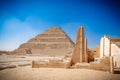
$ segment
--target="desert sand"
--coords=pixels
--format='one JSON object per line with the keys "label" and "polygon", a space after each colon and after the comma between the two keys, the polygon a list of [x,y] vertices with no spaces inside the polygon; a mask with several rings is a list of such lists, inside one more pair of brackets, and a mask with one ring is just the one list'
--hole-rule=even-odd
{"label": "desert sand", "polygon": [[109,72],[99,71],[87,69],[71,69],[55,68],[31,68],[31,66],[27,66],[23,67],[20,67],[8,69],[2,70],[0,72],[0,80],[120,80],[120,74],[110,74]]}
{"label": "desert sand", "polygon": [[[7,66],[12,65],[10,66],[16,65],[16,68],[12,68],[6,67],[5,69],[1,69],[0,72],[0,80],[120,80],[120,74],[110,74],[109,72],[93,70],[89,69],[73,69],[57,68],[31,68],[31,60],[43,60],[43,59],[45,60],[49,58],[50,57],[45,57],[29,56],[18,56],[14,55],[14,56],[1,55],[0,58],[0,63],[1,67]],[[22,64],[30,64],[27,66],[18,66]]]}

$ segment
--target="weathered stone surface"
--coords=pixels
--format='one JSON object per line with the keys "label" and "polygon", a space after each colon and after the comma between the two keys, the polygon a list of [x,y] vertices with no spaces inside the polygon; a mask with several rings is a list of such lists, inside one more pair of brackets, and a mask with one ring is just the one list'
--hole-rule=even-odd
{"label": "weathered stone surface", "polygon": [[14,54],[38,54],[50,56],[64,56],[69,53],[72,53],[73,47],[74,49],[74,44],[70,38],[68,37],[64,31],[57,27],[55,27],[50,29],[49,29],[45,31],[41,34],[39,34],[34,38],[30,39],[28,42],[21,45],[20,46],[19,48],[14,51]]}
{"label": "weathered stone surface", "polygon": [[110,57],[104,57],[99,61],[101,62],[95,63],[96,62],[90,63],[90,68],[92,69],[105,71],[110,71],[111,66],[110,63],[111,65],[110,61]]}
{"label": "weathered stone surface", "polygon": [[78,31],[76,42],[75,47],[73,53],[72,60],[72,64],[78,63],[81,62],[86,62],[86,51],[88,51],[84,49],[87,49],[87,44],[84,38],[84,28],[82,27],[80,27]]}
{"label": "weathered stone surface", "polygon": [[48,67],[48,62],[42,62],[36,61],[32,61],[32,68],[36,68],[45,67],[43,68]]}
{"label": "weathered stone surface", "polygon": [[2,66],[0,64],[0,70],[8,69],[12,68],[16,68],[16,65],[12,65]]}
{"label": "weathered stone surface", "polygon": [[105,35],[106,36],[102,37],[100,43],[101,43],[100,46],[100,57],[108,56],[112,56],[114,58],[113,62],[114,60],[114,67],[116,68],[120,68],[120,38],[110,38],[109,36]]}
{"label": "weathered stone surface", "polygon": [[75,66],[75,68],[85,68],[89,69],[90,68],[90,64],[88,63],[76,63]]}
{"label": "weathered stone surface", "polygon": [[90,50],[94,55],[95,58],[100,58],[100,46],[96,46],[95,48],[91,48]]}
{"label": "weathered stone surface", "polygon": [[12,51],[0,51],[0,55],[7,54],[5,55],[9,55]]}
{"label": "weathered stone surface", "polygon": [[42,67],[46,68],[44,67],[51,68],[69,68],[71,64],[70,60],[65,60],[54,58],[52,59],[47,60],[49,61],[33,61],[32,64],[32,68],[44,68]]}
{"label": "weathered stone surface", "polygon": [[91,62],[95,60],[94,57],[94,53],[90,50],[88,48],[87,52],[87,56],[88,62]]}

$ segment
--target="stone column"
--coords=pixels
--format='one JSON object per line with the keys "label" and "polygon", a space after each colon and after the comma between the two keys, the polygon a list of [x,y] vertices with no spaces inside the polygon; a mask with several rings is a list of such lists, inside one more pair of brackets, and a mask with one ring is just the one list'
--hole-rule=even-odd
{"label": "stone column", "polygon": [[73,53],[72,60],[72,64],[78,63],[81,62],[85,62],[85,58],[84,55],[85,57],[84,48],[84,43],[85,45],[84,40],[84,28],[82,27],[80,27],[78,31],[77,38],[76,37],[76,42]]}
{"label": "stone column", "polygon": [[105,48],[104,50],[105,46],[105,36],[103,39],[103,56],[104,58],[104,54],[105,50],[104,52]]}
{"label": "stone column", "polygon": [[85,57],[84,55],[85,59],[85,62],[87,62],[87,39],[85,39],[85,46],[84,51]]}
{"label": "stone column", "polygon": [[110,73],[114,73],[114,65],[113,58],[114,57],[110,56]]}
{"label": "stone column", "polygon": [[84,49],[84,43],[85,45],[84,40],[84,28],[82,26],[80,29],[80,62],[84,62],[85,61],[85,57],[83,56],[85,56]]}
{"label": "stone column", "polygon": [[109,47],[109,56],[111,56],[111,42],[110,40]]}

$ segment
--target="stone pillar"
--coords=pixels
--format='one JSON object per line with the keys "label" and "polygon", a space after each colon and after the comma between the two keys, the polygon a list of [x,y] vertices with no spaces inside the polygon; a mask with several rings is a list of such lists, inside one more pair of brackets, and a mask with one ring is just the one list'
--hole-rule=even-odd
{"label": "stone pillar", "polygon": [[72,60],[72,64],[78,63],[81,62],[85,62],[85,58],[84,47],[84,43],[85,45],[84,40],[84,28],[82,27],[80,27],[78,31],[76,42],[73,53]]}
{"label": "stone pillar", "polygon": [[83,56],[85,56],[84,49],[84,28],[82,26],[80,29],[80,37],[79,35],[80,39],[80,62],[84,62],[85,61],[85,57]]}
{"label": "stone pillar", "polygon": [[104,54],[104,37],[102,37],[100,41],[100,58],[102,58]]}
{"label": "stone pillar", "polygon": [[104,57],[104,52],[105,48],[104,50],[105,46],[105,36],[103,39],[103,55]]}
{"label": "stone pillar", "polygon": [[110,56],[110,73],[114,73],[114,65],[113,58],[114,57]]}
{"label": "stone pillar", "polygon": [[111,56],[111,42],[110,40],[109,47],[109,56]]}
{"label": "stone pillar", "polygon": [[88,62],[87,55],[87,39],[85,39],[85,46],[84,50],[85,56],[85,62]]}

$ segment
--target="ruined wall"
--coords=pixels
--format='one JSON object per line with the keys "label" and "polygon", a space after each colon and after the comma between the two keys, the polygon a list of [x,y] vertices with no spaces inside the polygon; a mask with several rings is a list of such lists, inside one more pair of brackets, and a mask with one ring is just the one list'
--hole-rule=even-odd
{"label": "ruined wall", "polygon": [[86,61],[90,62],[94,61],[94,53],[90,50],[88,48],[87,53],[87,58],[88,60]]}
{"label": "ruined wall", "polygon": [[111,44],[111,56],[113,56],[114,60],[114,67],[119,68],[120,68],[120,48],[115,44]]}
{"label": "ruined wall", "polygon": [[110,71],[110,57],[104,57],[99,61],[101,62],[96,62],[90,63],[90,68],[92,69],[105,71]]}
{"label": "ruined wall", "polygon": [[57,59],[49,59],[49,61],[33,61],[32,64],[32,68],[46,68],[44,67],[49,68],[69,68],[71,64],[71,61],[69,60],[70,61],[66,60],[68,61]]}
{"label": "ruined wall", "polygon": [[100,58],[100,46],[95,46],[97,47],[93,48],[90,49],[91,53],[93,53],[95,58]]}
{"label": "ruined wall", "polygon": [[101,58],[104,56],[113,56],[114,60],[114,67],[119,68],[120,68],[120,38],[111,38],[107,36],[103,36],[105,37],[101,38],[100,52]]}

